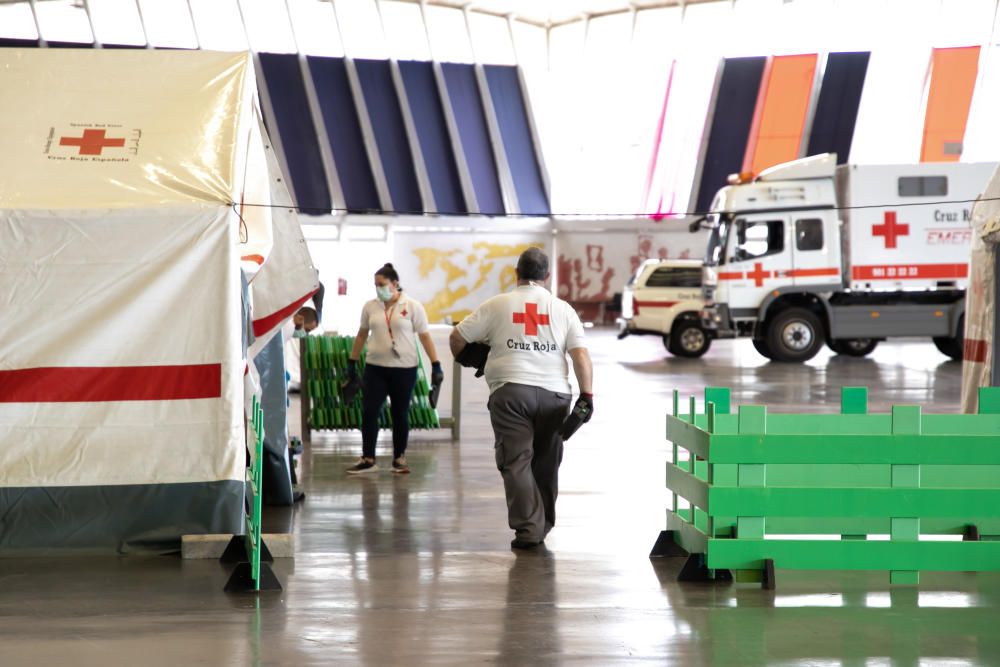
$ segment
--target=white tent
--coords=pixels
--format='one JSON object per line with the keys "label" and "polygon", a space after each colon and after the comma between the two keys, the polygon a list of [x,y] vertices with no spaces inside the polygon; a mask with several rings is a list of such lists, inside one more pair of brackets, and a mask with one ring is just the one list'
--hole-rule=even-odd
{"label": "white tent", "polygon": [[[244,392],[248,340],[271,336],[318,285],[294,213],[267,205],[289,203],[260,124],[252,59],[248,54],[168,51],[0,49],[0,296],[0,548],[126,546],[172,539],[189,532],[242,532],[245,454]],[[245,320],[240,271],[251,283],[253,322]]]}
{"label": "white tent", "polygon": [[994,173],[983,194],[975,204],[972,213],[973,240],[971,253],[969,286],[966,298],[966,317],[964,337],[962,390],[961,399],[963,413],[978,413],[978,388],[997,385],[997,374],[994,369],[994,360],[997,294],[997,266],[996,261],[997,245],[1000,241],[1000,167]]}

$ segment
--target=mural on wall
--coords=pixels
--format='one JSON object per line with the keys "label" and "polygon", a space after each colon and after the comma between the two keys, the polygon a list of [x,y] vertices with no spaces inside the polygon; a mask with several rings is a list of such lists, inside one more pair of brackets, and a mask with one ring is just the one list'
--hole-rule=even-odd
{"label": "mural on wall", "polygon": [[613,234],[579,233],[560,234],[558,238],[558,295],[567,301],[596,303],[611,301],[616,293],[620,293],[629,279],[646,259],[680,259],[699,258],[704,254],[705,233],[692,234],[683,229],[675,231],[633,234]]}
{"label": "mural on wall", "polygon": [[515,267],[518,256],[529,247],[546,248],[546,237],[535,235],[436,234],[432,237],[414,234],[398,234],[396,238],[396,257],[400,260],[396,264],[401,276],[407,276],[406,289],[424,305],[430,322],[458,322],[486,299],[511,289],[516,285]]}

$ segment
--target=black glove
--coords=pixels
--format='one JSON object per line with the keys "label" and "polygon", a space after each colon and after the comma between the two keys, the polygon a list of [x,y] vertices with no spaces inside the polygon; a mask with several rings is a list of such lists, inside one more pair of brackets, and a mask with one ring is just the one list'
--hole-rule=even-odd
{"label": "black glove", "polygon": [[490,346],[483,343],[473,342],[475,343],[468,343],[457,356],[455,361],[464,367],[473,368],[477,370],[475,377],[481,377],[485,371],[485,367],[490,350]]}
{"label": "black glove", "polygon": [[356,361],[349,359],[347,369],[347,381],[343,384],[341,388],[343,400],[347,404],[353,403],[355,399],[362,389],[362,384],[357,372]]}
{"label": "black glove", "polygon": [[429,401],[432,409],[436,409],[440,393],[444,378],[444,374],[440,362],[432,362],[431,381],[431,387],[429,395]]}
{"label": "black glove", "polygon": [[572,410],[564,421],[560,430],[560,434],[564,440],[568,440],[583,424],[590,420],[593,412],[593,395],[581,393]]}

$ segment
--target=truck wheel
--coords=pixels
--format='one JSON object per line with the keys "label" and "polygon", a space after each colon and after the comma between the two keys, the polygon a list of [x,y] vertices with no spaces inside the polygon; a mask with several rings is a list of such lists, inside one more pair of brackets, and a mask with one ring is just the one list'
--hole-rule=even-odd
{"label": "truck wheel", "polygon": [[773,355],[768,347],[766,339],[760,339],[754,338],[752,341],[753,346],[761,355],[770,360],[773,360]]}
{"label": "truck wheel", "polygon": [[681,319],[674,324],[669,335],[664,337],[664,343],[670,353],[678,357],[695,358],[703,356],[710,349],[711,339],[697,321],[689,319]]}
{"label": "truck wheel", "polygon": [[828,341],[828,347],[837,354],[855,357],[864,357],[871,353],[877,346],[879,342],[877,339],[861,338],[855,339],[837,339]]}
{"label": "truck wheel", "polygon": [[790,308],[777,314],[768,329],[766,338],[773,360],[787,362],[805,362],[816,355],[825,338],[825,334],[820,320],[813,312],[800,308]]}
{"label": "truck wheel", "polygon": [[957,327],[958,334],[954,337],[937,337],[933,338],[933,342],[939,351],[954,360],[958,361],[962,361],[963,357],[964,339],[964,314],[959,319]]}

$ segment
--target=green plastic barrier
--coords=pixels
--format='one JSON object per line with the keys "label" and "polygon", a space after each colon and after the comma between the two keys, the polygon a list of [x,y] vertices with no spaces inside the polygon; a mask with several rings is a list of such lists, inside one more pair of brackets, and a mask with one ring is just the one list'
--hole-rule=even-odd
{"label": "green plastic barrier", "polygon": [[[673,457],[666,467],[666,485],[674,497],[664,536],[698,559],[680,578],[717,577],[719,571],[734,570],[737,580],[758,581],[773,587],[773,569],[830,570],[889,570],[891,583],[917,584],[920,571],[1000,571],[1000,388],[980,388],[979,415],[923,415],[919,406],[894,406],[890,414],[868,414],[867,387],[844,387],[840,414],[770,414],[764,406],[743,406],[733,415],[728,388],[706,388],[703,414],[697,414],[693,395],[686,414],[681,412],[679,396],[674,391],[673,412],[666,420],[666,438],[673,443]],[[836,535],[838,539],[788,539],[792,536]],[[961,535],[963,539],[927,540],[938,535]],[[678,509],[678,498],[686,500],[690,509]]]}
{"label": "green plastic barrier", "polygon": [[262,590],[281,590],[281,585],[266,563],[262,565],[261,556],[265,548],[262,541],[261,532],[262,500],[262,470],[264,434],[263,417],[263,409],[255,395],[252,400],[252,409],[251,422],[254,441],[249,449],[250,459],[245,478],[247,503],[245,517],[246,522],[242,545],[234,538],[223,557],[223,561],[231,560],[230,552],[234,546],[241,546],[242,556],[235,559],[240,561],[227,582],[225,592],[258,592]]}
{"label": "green plastic barrier", "polygon": [[[309,423],[315,430],[352,430],[361,428],[362,416],[362,394],[358,395],[354,402],[348,404],[343,397],[341,387],[346,381],[347,366],[354,338],[347,336],[317,336],[305,338],[305,352],[304,356],[306,373],[304,385],[308,393]],[[412,429],[436,429],[441,427],[439,415],[429,404],[429,380],[421,358],[418,363],[418,376],[409,410],[409,420]],[[380,410],[378,426],[382,429],[390,429],[393,425],[387,401]],[[358,363],[358,372],[363,375],[366,355],[365,349]]]}

